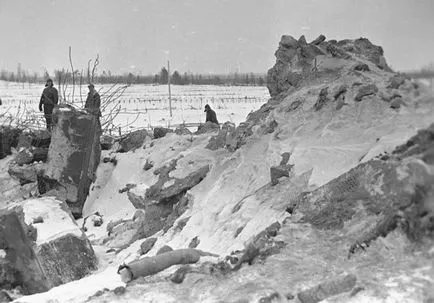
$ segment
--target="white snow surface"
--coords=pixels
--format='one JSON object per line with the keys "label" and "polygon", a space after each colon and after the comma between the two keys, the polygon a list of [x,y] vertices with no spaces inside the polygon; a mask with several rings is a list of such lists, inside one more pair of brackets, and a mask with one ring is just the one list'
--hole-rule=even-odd
{"label": "white snow surface", "polygon": [[[96,182],[86,202],[84,212],[85,216],[97,211],[104,217],[104,224],[100,227],[90,227],[87,233],[90,239],[95,241],[105,236],[107,223],[118,218],[130,219],[135,211],[126,193],[119,193],[129,182],[138,186],[131,191],[142,196],[148,187],[155,183],[158,178],[152,172],[173,159],[179,158],[176,170],[170,173],[172,177],[181,178],[207,164],[212,167],[206,178],[187,193],[190,197],[189,208],[178,220],[190,217],[182,231],[172,227],[164,236],[160,231],[155,247],[146,255],[153,255],[162,245],[168,245],[175,249],[187,247],[192,238],[198,236],[201,242],[197,248],[224,256],[233,250],[242,248],[245,242],[275,221],[281,222],[287,215],[285,209],[290,198],[302,192],[322,185],[359,164],[385,152],[390,152],[398,145],[402,144],[419,129],[424,128],[434,122],[434,101],[432,96],[414,96],[409,87],[403,87],[400,92],[406,105],[397,110],[391,109],[388,103],[375,96],[367,96],[360,102],[353,101],[358,87],[352,86],[353,78],[349,76],[327,84],[332,89],[344,83],[348,85],[347,105],[337,111],[334,103],[327,104],[319,111],[314,111],[312,107],[318,97],[319,92],[326,84],[314,83],[293,93],[274,108],[263,124],[275,120],[278,126],[272,134],[262,134],[258,125],[245,145],[233,153],[223,149],[212,151],[205,148],[212,134],[196,136],[179,136],[172,134],[160,139],[145,143],[144,147],[128,153],[112,154],[118,161],[116,167],[111,163],[101,164],[98,169]],[[90,277],[54,288],[46,293],[22,298],[21,302],[44,302],[61,298],[61,302],[79,302],[104,287],[111,288],[121,284],[120,279],[114,272],[118,264],[138,258],[137,249],[143,240],[139,240],[112,259],[113,264]],[[274,187],[270,186],[270,167],[279,164],[282,152],[293,152],[289,162],[295,166],[291,178],[284,178]],[[387,75],[373,72],[370,80],[378,85],[380,90],[385,89]],[[287,110],[291,102],[303,99],[303,105],[292,111]],[[146,160],[154,162],[154,167],[147,171],[142,170]],[[155,302],[164,302],[165,293],[155,294]],[[352,301],[362,302],[368,300],[363,294]],[[243,227],[240,234],[235,237],[233,232]],[[391,289],[391,303],[397,298]],[[111,153],[106,151],[103,156]]]}
{"label": "white snow surface", "polygon": [[[61,237],[67,234],[72,234],[78,237],[82,237],[83,233],[69,212],[62,207],[67,207],[67,205],[53,197],[42,197],[44,198],[31,199],[25,200],[22,204],[26,224],[31,224],[37,229],[37,237],[36,244],[39,245]],[[40,217],[43,219],[43,223],[32,224],[34,220],[34,219]]]}
{"label": "white snow surface", "polygon": [[[201,85],[171,85],[171,96],[172,116],[169,111],[169,97],[167,85],[145,85],[133,84],[126,89],[122,95],[116,94],[117,98],[111,98],[111,103],[102,109],[102,117],[112,115],[113,108],[120,108],[119,113],[112,122],[117,135],[117,126],[122,126],[122,132],[130,131],[139,128],[148,128],[158,126],[167,127],[185,123],[196,123],[205,122],[204,105],[209,104],[217,113],[217,117],[220,122],[230,121],[237,124],[245,120],[248,113],[259,108],[270,97],[267,88],[263,86],[223,86]],[[40,84],[19,83],[0,81],[0,91],[3,104],[0,108],[0,115],[4,113],[14,116],[26,116],[33,119],[31,127],[36,128],[46,128],[42,113],[38,111],[39,100],[44,86]],[[86,86],[81,87],[81,98],[79,87],[75,89],[74,101],[72,98],[72,85],[66,89],[67,100],[60,100],[59,103],[67,103],[78,109],[83,108],[88,91]],[[96,88],[99,92],[104,103],[120,85],[114,86],[110,84],[96,85]]]}
{"label": "white snow surface", "polygon": [[111,290],[117,287],[126,285],[119,278],[117,272],[117,268],[111,267],[107,267],[107,268],[99,272],[85,278],[55,287],[48,292],[25,296],[15,301],[24,303],[37,302],[49,302],[53,303],[74,302],[84,302],[97,291],[106,288]]}

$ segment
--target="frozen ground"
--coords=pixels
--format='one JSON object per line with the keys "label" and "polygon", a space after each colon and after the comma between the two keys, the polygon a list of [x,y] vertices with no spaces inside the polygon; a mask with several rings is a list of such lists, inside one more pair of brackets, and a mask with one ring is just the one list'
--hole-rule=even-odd
{"label": "frozen ground", "polygon": [[[172,116],[170,116],[168,87],[164,85],[130,85],[119,98],[112,98],[112,102],[103,108],[103,123],[110,116],[114,118],[108,126],[117,134],[121,126],[121,133],[144,127],[148,128],[158,126],[169,127],[184,123],[188,124],[192,123],[196,124],[205,121],[205,115],[203,111],[205,104],[209,104],[217,113],[218,120],[222,123],[229,121],[238,124],[245,120],[248,113],[257,109],[268,100],[269,94],[266,87],[254,86],[198,86],[194,85],[186,86],[171,86],[171,92]],[[17,116],[23,120],[27,117],[31,119],[31,127],[44,127],[43,114],[38,111],[39,98],[44,87],[42,84],[15,83],[0,81],[0,94],[3,104],[0,108],[0,120],[2,114]],[[69,102],[72,98],[72,91],[69,87],[66,93],[68,102],[76,107],[83,107],[87,92],[87,86],[82,86],[80,95],[80,88],[76,87],[74,97],[74,102]],[[102,96],[103,102],[109,98],[120,86],[104,85],[96,86]],[[119,110],[119,114],[115,117],[113,113]]]}
{"label": "frozen ground", "polygon": [[[163,138],[145,143],[146,148],[123,154],[116,154],[117,164],[104,163],[99,166],[97,180],[85,206],[84,212],[87,216],[98,209],[105,221],[102,227],[90,227],[86,235],[96,245],[105,236],[107,223],[118,218],[131,218],[135,210],[125,193],[118,193],[127,183],[136,184],[135,193],[139,194],[156,182],[153,170],[145,171],[141,168],[148,159],[154,162],[154,170],[183,155],[172,175],[182,177],[188,171],[209,162],[212,168],[205,179],[188,192],[192,200],[191,206],[179,219],[190,218],[182,230],[172,229],[165,234],[157,233],[158,240],[147,256],[152,255],[165,244],[175,248],[185,248],[194,237],[200,237],[199,249],[216,253],[223,257],[233,250],[242,249],[245,242],[276,220],[281,222],[289,215],[284,211],[289,200],[302,192],[324,184],[346,171],[382,152],[391,152],[395,146],[405,141],[419,129],[433,122],[434,104],[432,96],[413,96],[413,91],[405,92],[406,86],[401,92],[408,104],[399,110],[392,110],[385,101],[370,97],[359,103],[348,98],[349,105],[338,111],[330,104],[318,112],[311,110],[323,85],[312,83],[283,100],[267,119],[275,119],[280,127],[272,134],[259,134],[234,153],[221,149],[214,152],[205,148],[211,135],[207,134],[193,137],[170,134]],[[222,280],[199,274],[192,274],[179,286],[166,280],[177,267],[173,267],[152,277],[148,277],[130,285],[122,297],[108,292],[98,297],[90,298],[90,302],[245,302],[258,302],[260,297],[275,290],[282,294],[306,288],[340,275],[349,273],[357,275],[359,286],[367,289],[354,296],[345,294],[327,302],[421,302],[433,281],[433,247],[421,254],[408,251],[409,244],[402,234],[395,232],[385,238],[372,243],[369,250],[352,259],[347,259],[349,238],[345,236],[354,226],[350,223],[341,232],[315,230],[308,224],[297,223],[294,216],[283,228],[279,239],[289,244],[281,254],[270,257],[266,263],[243,267],[237,274]],[[142,239],[117,254],[107,253],[102,246],[95,246],[101,263],[99,272],[83,279],[54,288],[48,292],[22,298],[18,302],[83,302],[103,288],[112,290],[123,284],[115,273],[118,265],[136,259]],[[295,174],[273,187],[269,183],[269,167],[280,162],[280,154],[286,151],[293,152],[290,163],[295,165]],[[287,112],[287,107],[302,96],[305,102],[296,111]],[[375,75],[376,83],[384,83],[383,79]],[[357,89],[350,89],[347,96],[353,96]],[[241,228],[241,232],[234,237],[234,232]],[[350,83],[355,79],[345,78]]]}
{"label": "frozen ground", "polygon": [[[381,92],[364,98],[362,102],[354,101],[359,89],[359,76],[349,71],[351,64],[341,71],[341,77],[323,78],[309,82],[276,104],[267,117],[255,124],[254,132],[245,145],[232,153],[224,149],[212,151],[206,148],[211,135],[187,136],[168,135],[132,152],[115,154],[117,165],[102,163],[98,169],[96,181],[83,209],[86,216],[98,210],[103,217],[105,223],[99,227],[90,226],[86,234],[92,242],[100,260],[99,272],[80,280],[62,285],[44,293],[21,298],[17,302],[82,302],[99,292],[103,295],[90,298],[87,302],[268,302],[259,298],[274,292],[292,294],[342,274],[357,274],[360,293],[336,296],[327,302],[421,302],[432,292],[434,247],[421,252],[411,250],[408,241],[400,232],[394,232],[372,243],[369,249],[348,260],[347,253],[358,217],[337,231],[319,230],[299,221],[297,215],[289,216],[285,211],[289,201],[301,193],[325,184],[345,172],[381,153],[390,152],[398,145],[403,143],[418,130],[432,124],[434,115],[434,101],[433,96],[407,82],[396,91],[402,97],[404,104],[400,109],[391,109],[389,103],[382,100],[379,94],[387,91],[389,76],[370,64],[371,72],[364,75],[363,81],[376,84]],[[183,284],[176,285],[168,281],[168,275],[177,268],[171,268],[151,277],[140,279],[130,284],[122,296],[102,289],[111,290],[123,284],[116,273],[117,265],[136,259],[142,239],[116,254],[107,252],[108,247],[100,245],[106,234],[106,224],[119,218],[130,219],[135,211],[126,193],[118,191],[128,184],[135,184],[134,193],[139,195],[156,182],[154,171],[174,159],[179,159],[171,176],[182,178],[187,173],[208,164],[211,168],[206,178],[188,192],[190,204],[188,209],[177,221],[189,218],[181,230],[175,226],[164,234],[160,232],[154,235],[158,239],[153,248],[146,256],[154,255],[161,246],[168,245],[175,249],[187,247],[193,238],[201,239],[197,248],[224,256],[233,250],[242,249],[248,240],[275,221],[286,221],[277,238],[287,244],[281,253],[270,257],[265,263],[242,267],[239,272],[223,279],[196,273],[187,276]],[[314,110],[320,91],[328,84],[332,93],[343,84],[347,85],[346,106],[338,109],[333,101],[329,102],[319,111]],[[167,111],[167,100],[159,95],[165,87],[149,87],[162,101],[147,99],[134,103],[135,97],[125,100],[126,111],[134,111],[133,105],[146,106],[148,114]],[[270,186],[270,167],[279,164],[282,152],[291,152],[290,164],[294,165],[293,174],[288,178],[282,178],[276,186]],[[226,102],[224,98],[214,100],[210,97],[193,95],[192,108],[186,111],[203,118],[202,106],[208,102],[222,114]],[[175,117],[168,121],[167,112],[142,123],[165,122],[176,123]],[[272,133],[260,131],[273,122],[278,125]],[[153,169],[145,171],[142,166],[149,160],[154,163]],[[215,97],[218,91],[225,88],[216,88],[212,93]],[[367,226],[376,222],[361,220]],[[190,104],[187,98],[180,106]],[[302,101],[294,110],[293,103]],[[242,87],[238,90],[260,89]]]}

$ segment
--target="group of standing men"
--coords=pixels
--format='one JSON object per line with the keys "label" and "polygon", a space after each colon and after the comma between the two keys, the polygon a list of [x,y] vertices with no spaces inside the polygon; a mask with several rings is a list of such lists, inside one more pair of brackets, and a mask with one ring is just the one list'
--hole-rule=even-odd
{"label": "group of standing men", "polygon": [[[54,87],[52,79],[48,79],[40,99],[39,108],[40,112],[44,111],[44,114],[46,122],[46,126],[49,131],[51,131],[53,126],[53,119],[52,119],[54,107],[58,104],[58,90]],[[92,114],[98,117],[98,118],[101,116],[100,108],[101,104],[100,96],[96,90],[93,84],[88,85],[89,92],[86,101],[85,105],[85,109]],[[100,120],[98,119],[98,124]]]}
{"label": "group of standing men", "polygon": [[[53,81],[50,79],[48,79],[40,99],[39,108],[40,112],[44,111],[44,115],[46,120],[46,126],[49,131],[51,131],[53,126],[53,118],[52,120],[54,106],[58,104],[58,91],[53,85]],[[101,104],[100,96],[96,90],[93,84],[89,84],[88,87],[89,91],[84,108],[90,113],[97,117],[97,122],[100,126],[99,116],[100,118],[101,114],[100,108]],[[214,123],[219,124],[215,113],[208,104],[205,106],[206,118],[206,122],[210,122]]]}

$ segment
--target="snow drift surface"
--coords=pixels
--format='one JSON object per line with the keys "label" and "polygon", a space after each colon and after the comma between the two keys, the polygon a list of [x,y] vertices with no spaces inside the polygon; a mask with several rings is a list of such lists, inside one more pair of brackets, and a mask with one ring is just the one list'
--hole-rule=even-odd
{"label": "snow drift surface", "polygon": [[[204,148],[213,134],[194,136],[180,136],[170,134],[161,139],[146,142],[143,148],[129,153],[116,155],[117,166],[107,163],[100,166],[97,181],[84,209],[85,215],[98,211],[105,217],[104,227],[90,229],[88,235],[95,241],[105,236],[105,225],[113,218],[131,218],[135,211],[126,193],[118,191],[128,184],[134,184],[133,193],[141,195],[158,180],[154,171],[174,159],[178,159],[175,169],[169,173],[174,178],[181,178],[209,163],[211,170],[203,181],[188,191],[188,208],[166,233],[157,233],[158,240],[148,255],[152,255],[165,244],[175,248],[187,248],[194,238],[200,240],[197,248],[224,256],[235,250],[244,248],[244,243],[275,221],[283,222],[289,215],[285,210],[290,203],[303,192],[316,189],[358,165],[380,154],[388,153],[414,135],[417,131],[433,123],[434,111],[434,99],[421,88],[404,78],[399,78],[386,67],[381,49],[363,40],[337,42],[315,41],[310,44],[285,36],[278,47],[276,68],[270,73],[278,85],[269,88],[273,98],[258,111],[249,115],[240,136],[239,148],[233,153],[221,148],[215,151]],[[404,254],[406,242],[400,234],[388,239],[394,244],[385,245],[375,242],[372,259],[345,261],[348,244],[337,231],[317,231],[308,224],[296,222],[295,218],[286,220],[280,233],[280,239],[288,245],[281,253],[270,258],[265,264],[242,268],[240,272],[222,280],[196,274],[177,287],[164,279],[171,270],[164,272],[128,287],[125,295],[119,297],[109,291],[90,300],[96,302],[105,300],[123,302],[147,301],[172,302],[233,302],[243,299],[253,302],[276,292],[281,299],[283,294],[313,286],[320,277],[324,279],[374,263],[361,277],[363,288],[373,287],[363,294],[335,300],[380,302],[385,298],[391,302],[405,300],[417,302],[423,291],[418,291],[414,301],[409,291],[401,289],[402,281],[418,276],[424,284],[433,279],[428,277],[432,267],[422,267],[416,257],[414,270],[406,275],[391,270],[395,264],[398,272],[408,270],[403,261],[410,256]],[[270,167],[278,165],[284,152],[292,152],[289,162],[294,167],[289,178],[282,178],[276,186],[270,185]],[[130,261],[138,256],[139,240],[116,256],[115,262]],[[387,289],[376,298],[375,280],[386,283]],[[388,257],[374,252],[384,251],[386,246],[395,248]],[[53,290],[43,296],[48,299],[61,294]],[[152,169],[144,170],[143,166],[148,161],[154,164]],[[101,286],[95,285],[95,293]],[[67,292],[68,285],[62,287]]]}

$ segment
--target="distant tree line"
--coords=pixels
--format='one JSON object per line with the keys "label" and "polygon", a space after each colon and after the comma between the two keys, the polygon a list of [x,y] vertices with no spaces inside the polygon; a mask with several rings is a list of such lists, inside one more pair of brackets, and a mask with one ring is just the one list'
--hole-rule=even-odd
{"label": "distant tree line", "polygon": [[[262,86],[266,85],[266,74],[248,73],[215,74],[205,74],[186,72],[182,74],[176,70],[171,74],[170,83],[177,85],[239,85]],[[104,71],[96,76],[96,82],[101,83],[116,83],[139,84],[168,84],[169,78],[169,74],[166,68],[163,67],[158,74],[150,75],[139,75],[131,73],[120,75],[112,75],[109,70],[108,72]]]}
{"label": "distant tree line", "polygon": [[[170,80],[171,84],[180,85],[224,85],[247,86],[265,86],[267,81],[266,74],[249,73],[211,74],[204,74],[187,72],[181,73],[175,70],[171,75]],[[43,74],[25,72],[19,64],[16,72],[12,72],[5,70],[0,70],[0,80],[15,82],[36,83],[44,83],[47,78],[52,78],[56,83],[64,85],[72,83],[72,77],[74,74],[76,84],[84,84],[89,77],[84,70],[75,70],[73,75],[70,70],[64,68],[55,70],[51,76],[46,70]],[[113,74],[109,71],[103,71],[95,74],[94,79],[94,83],[108,84],[112,83],[127,84],[167,84],[169,80],[169,74],[166,68],[162,67],[159,73],[151,75],[141,75],[130,73],[119,75]]]}

